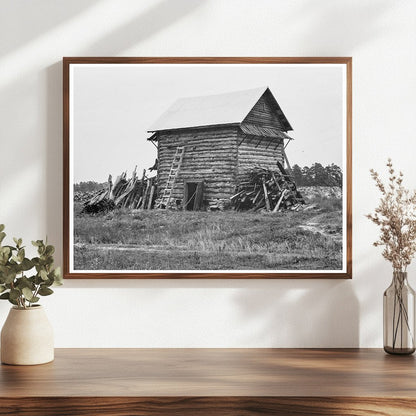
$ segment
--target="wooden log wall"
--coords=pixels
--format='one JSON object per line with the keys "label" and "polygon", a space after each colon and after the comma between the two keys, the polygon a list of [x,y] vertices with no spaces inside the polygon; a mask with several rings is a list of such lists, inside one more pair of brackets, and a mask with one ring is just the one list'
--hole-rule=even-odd
{"label": "wooden log wall", "polygon": [[240,131],[238,138],[238,143],[242,143],[238,147],[238,151],[237,180],[240,182],[246,180],[247,173],[254,167],[259,167],[271,170],[276,170],[277,168],[276,162],[279,161],[284,165],[283,147],[283,143],[282,139],[253,136],[246,136]]}
{"label": "wooden log wall", "polygon": [[204,181],[204,201],[217,198],[229,198],[235,192],[237,168],[237,127],[233,126],[217,127],[212,128],[163,131],[158,133],[158,188],[159,196],[165,187],[174,155],[178,146],[186,146],[182,163],[172,195],[173,199],[182,201],[184,196],[184,181]]}

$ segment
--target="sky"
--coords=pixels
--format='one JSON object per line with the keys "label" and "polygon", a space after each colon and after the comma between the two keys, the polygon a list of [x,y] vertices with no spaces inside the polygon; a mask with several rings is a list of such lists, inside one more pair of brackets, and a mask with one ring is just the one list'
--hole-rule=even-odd
{"label": "sky", "polygon": [[156,147],[146,139],[150,136],[148,129],[177,98],[216,94],[268,86],[293,128],[288,134],[295,139],[288,146],[286,150],[291,165],[297,164],[303,166],[318,162],[324,165],[334,163],[342,167],[345,136],[345,90],[344,65],[279,64],[233,65],[183,64],[81,64],[71,66],[71,87],[70,134],[73,151],[72,183],[84,181],[106,182],[109,174],[115,177],[127,170],[129,177],[136,165],[139,173],[152,166],[157,155]]}

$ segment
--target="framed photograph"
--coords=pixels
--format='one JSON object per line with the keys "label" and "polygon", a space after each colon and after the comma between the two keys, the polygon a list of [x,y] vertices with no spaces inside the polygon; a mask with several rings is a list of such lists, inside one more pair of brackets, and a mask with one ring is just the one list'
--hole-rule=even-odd
{"label": "framed photograph", "polygon": [[64,278],[352,278],[351,121],[352,90],[351,85],[352,57],[305,58],[109,58],[63,58],[64,180]]}

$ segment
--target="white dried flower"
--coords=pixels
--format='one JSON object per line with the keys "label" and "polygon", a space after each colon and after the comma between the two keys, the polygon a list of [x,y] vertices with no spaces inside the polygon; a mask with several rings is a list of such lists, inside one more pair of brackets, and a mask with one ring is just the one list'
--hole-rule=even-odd
{"label": "white dried flower", "polygon": [[407,267],[411,262],[416,252],[416,191],[411,191],[405,188],[402,184],[403,180],[403,175],[401,171],[397,176],[391,160],[389,157],[387,164],[389,175],[388,185],[383,184],[377,172],[371,169],[371,175],[382,195],[379,205],[375,210],[375,214],[368,214],[367,217],[373,222],[380,227],[380,238],[373,244],[376,246],[385,246],[382,254],[384,258],[391,262],[395,271],[406,271]]}

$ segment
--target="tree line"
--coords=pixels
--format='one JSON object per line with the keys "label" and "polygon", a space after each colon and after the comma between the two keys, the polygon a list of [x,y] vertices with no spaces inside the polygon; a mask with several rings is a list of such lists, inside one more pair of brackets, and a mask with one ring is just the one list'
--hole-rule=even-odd
{"label": "tree line", "polygon": [[94,181],[84,181],[86,182],[82,182],[75,184],[74,185],[74,192],[93,192],[104,189],[103,188],[103,184],[98,183]]}
{"label": "tree line", "polygon": [[340,167],[334,164],[329,165],[324,167],[321,163],[315,163],[309,167],[305,166],[302,168],[296,164],[292,167],[292,171],[295,181],[298,186],[337,186],[342,187],[343,177],[342,171]]}

